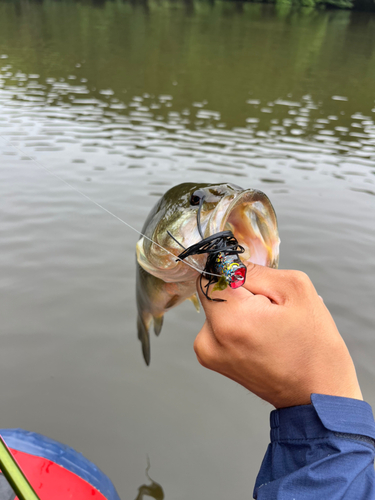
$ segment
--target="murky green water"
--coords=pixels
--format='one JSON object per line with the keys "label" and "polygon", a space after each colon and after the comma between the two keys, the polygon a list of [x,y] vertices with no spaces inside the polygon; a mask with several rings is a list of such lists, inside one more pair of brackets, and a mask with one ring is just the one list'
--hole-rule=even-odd
{"label": "murky green water", "polygon": [[292,11],[259,4],[188,2],[101,3],[0,1],[0,275],[1,341],[0,360],[2,427],[21,427],[42,433],[75,447],[110,475],[122,499],[135,499],[139,486],[146,482],[147,454],[151,462],[150,475],[162,485],[167,500],[251,498],[254,480],[268,442],[268,415],[271,408],[231,382],[198,366],[191,346],[204,317],[195,314],[190,302],[167,314],[161,338],[152,338],[152,365],[145,368],[136,334],[134,251],[137,235],[42,168],[46,167],[139,229],[157,197],[174,184],[186,181],[212,182],[227,181],[264,190],[270,196],[279,218],[281,238],[281,266],[306,270],[328,305],[352,353],[366,400],[375,405],[374,333],[375,213],[375,15],[345,12]]}

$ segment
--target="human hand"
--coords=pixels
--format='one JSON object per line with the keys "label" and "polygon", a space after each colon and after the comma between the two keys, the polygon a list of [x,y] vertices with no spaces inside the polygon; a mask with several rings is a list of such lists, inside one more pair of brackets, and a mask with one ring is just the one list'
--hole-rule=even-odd
{"label": "human hand", "polygon": [[277,408],[309,404],[311,393],[317,393],[359,399],[363,400],[352,359],[331,315],[307,275],[298,271],[280,270],[249,264],[246,281],[243,287],[234,290],[230,288],[220,292],[210,292],[211,297],[226,299],[226,303],[209,301],[202,293],[198,285],[198,292],[206,314],[206,320],[194,343],[194,348],[199,362],[207,368],[219,372],[242,385]]}

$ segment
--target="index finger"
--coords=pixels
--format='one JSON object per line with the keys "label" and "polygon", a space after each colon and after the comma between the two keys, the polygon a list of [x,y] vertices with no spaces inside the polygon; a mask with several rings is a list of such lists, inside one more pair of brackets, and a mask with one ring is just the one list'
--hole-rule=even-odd
{"label": "index finger", "polygon": [[262,295],[268,298],[274,303],[281,305],[284,304],[287,296],[287,290],[285,285],[287,280],[287,275],[288,271],[281,270],[259,265],[257,264],[250,263],[247,267],[246,279],[243,288],[255,295]]}
{"label": "index finger", "polygon": [[212,299],[216,299],[228,301],[241,301],[248,300],[251,295],[261,295],[265,297],[275,304],[281,305],[285,303],[288,293],[288,288],[286,284],[288,280],[287,271],[274,269],[251,263],[247,267],[247,273],[245,282],[242,287],[235,289],[228,287],[222,291],[213,291],[213,285],[206,289],[207,280],[198,278],[197,285],[198,293],[202,304],[206,312],[211,309],[211,305],[218,302],[208,299],[204,292],[208,289],[208,296]]}

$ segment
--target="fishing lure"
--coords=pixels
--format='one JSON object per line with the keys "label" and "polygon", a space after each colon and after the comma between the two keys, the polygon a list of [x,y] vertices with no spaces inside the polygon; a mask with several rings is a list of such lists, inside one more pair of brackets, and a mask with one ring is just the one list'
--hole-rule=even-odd
{"label": "fishing lure", "polygon": [[[224,290],[228,285],[234,289],[238,288],[245,283],[247,269],[240,259],[239,254],[244,253],[245,249],[240,245],[231,231],[221,231],[204,239],[200,221],[200,215],[204,199],[204,195],[199,201],[199,206],[197,214],[197,222],[198,230],[202,238],[200,242],[196,243],[185,249],[173,236],[168,230],[168,234],[185,250],[178,255],[178,260],[182,261],[189,256],[203,254],[208,254],[205,267],[200,277],[200,287],[206,298],[212,301],[221,302],[225,299],[212,298],[208,295],[209,287],[214,284],[213,290]],[[202,281],[204,278],[208,280],[207,284],[203,287]]]}
{"label": "fishing lure", "polygon": [[[235,289],[241,286],[245,283],[247,269],[240,259],[237,253],[233,254],[229,254],[225,252],[219,252],[216,257],[214,265],[214,269],[215,273],[222,274],[222,278],[224,278],[226,282],[231,288]],[[217,290],[220,287],[216,287]],[[218,282],[219,284],[220,278]]]}
{"label": "fishing lure", "polygon": [[[203,239],[199,242],[190,246],[178,255],[178,260],[183,260],[189,256],[203,254],[208,254],[206,264],[200,278],[200,287],[205,296],[210,300],[220,302],[224,301],[224,299],[213,299],[208,295],[209,287],[214,284],[213,290],[224,290],[228,285],[232,288],[237,288],[245,284],[247,268],[237,255],[246,251],[238,242],[231,231],[223,231]],[[203,287],[202,281],[204,278],[208,280],[207,284]]]}

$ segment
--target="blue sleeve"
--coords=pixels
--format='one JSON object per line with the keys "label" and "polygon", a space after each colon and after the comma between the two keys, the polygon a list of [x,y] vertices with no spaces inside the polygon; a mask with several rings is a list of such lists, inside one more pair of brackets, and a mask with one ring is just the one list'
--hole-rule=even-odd
{"label": "blue sleeve", "polygon": [[375,423],[370,405],[358,400],[317,394],[312,394],[311,405],[299,406],[271,411],[271,440],[261,466],[254,489],[254,499],[262,500],[375,500],[375,480],[374,465],[375,443]]}

